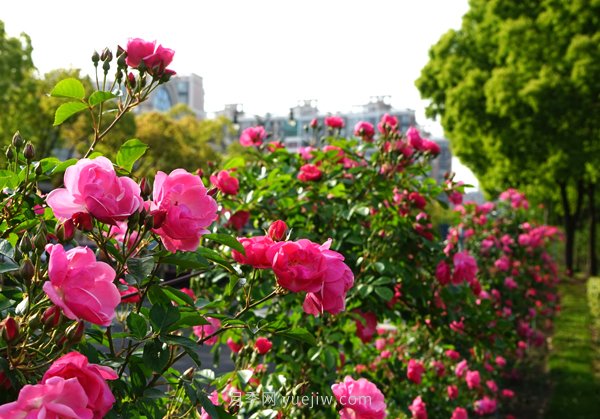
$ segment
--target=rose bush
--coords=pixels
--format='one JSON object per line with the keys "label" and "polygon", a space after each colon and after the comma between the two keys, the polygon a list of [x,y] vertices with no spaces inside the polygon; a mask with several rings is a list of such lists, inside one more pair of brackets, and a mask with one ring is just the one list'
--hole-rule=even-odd
{"label": "rose bush", "polygon": [[[140,140],[126,140],[116,156],[101,156],[93,150],[114,124],[175,73],[168,68],[174,51],[137,38],[113,53],[94,54],[92,60],[102,80],[89,95],[77,79],[61,80],[50,95],[68,100],[56,110],[55,125],[84,110],[100,116],[107,101],[117,102],[116,112],[93,120],[91,145],[84,157],[63,162],[51,156],[35,160],[34,148],[15,135],[2,174],[2,211],[0,217],[1,330],[0,351],[1,414],[5,416],[120,417],[353,417],[462,417],[509,412],[516,394],[509,386],[532,347],[542,345],[558,303],[555,287],[558,273],[548,249],[558,231],[533,222],[526,198],[516,190],[507,191],[496,204],[462,203],[463,185],[448,175],[442,185],[429,177],[430,162],[441,150],[412,127],[404,136],[395,117],[386,114],[376,127],[365,121],[354,126],[354,138],[339,137],[345,123],[341,116],[311,121],[313,143],[296,153],[266,140],[264,127],[250,127],[240,134],[244,155],[233,157],[213,173],[157,172],[152,180],[137,177],[135,168],[147,148]],[[454,220],[446,238],[440,238],[436,215],[450,204],[455,205]],[[49,180],[63,184],[46,195],[38,185]],[[213,363],[201,362],[202,347],[213,352]],[[111,87],[106,81],[112,68],[115,80]]]}

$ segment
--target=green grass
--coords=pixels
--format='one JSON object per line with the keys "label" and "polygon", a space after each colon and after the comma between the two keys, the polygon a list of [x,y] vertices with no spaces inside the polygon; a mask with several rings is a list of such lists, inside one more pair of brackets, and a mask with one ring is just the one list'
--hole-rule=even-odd
{"label": "green grass", "polygon": [[552,341],[552,349],[549,357],[548,366],[550,378],[553,384],[553,390],[547,408],[545,418],[550,419],[569,418],[573,419],[600,418],[600,382],[596,369],[599,365],[598,336],[600,321],[600,278],[592,278],[588,281],[587,288],[585,282],[576,282],[564,283],[560,286],[561,304],[562,310],[555,321],[555,331]]}

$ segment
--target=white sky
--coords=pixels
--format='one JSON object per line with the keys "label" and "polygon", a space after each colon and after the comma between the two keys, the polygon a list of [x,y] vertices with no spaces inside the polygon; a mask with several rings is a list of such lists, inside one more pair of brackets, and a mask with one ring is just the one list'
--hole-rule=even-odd
{"label": "white sky", "polygon": [[106,46],[125,45],[129,36],[153,40],[177,51],[171,68],[181,74],[195,73],[203,77],[205,92],[205,108],[209,113],[219,110],[229,103],[242,103],[247,114],[284,114],[301,99],[317,99],[319,109],[325,112],[348,111],[355,105],[367,103],[371,95],[391,95],[393,107],[415,109],[417,122],[436,135],[443,134],[440,125],[424,118],[425,103],[413,83],[428,60],[428,50],[448,29],[460,27],[462,15],[468,10],[468,0],[302,0],[222,0],[188,1],[176,0],[114,1],[55,0],[51,1],[14,0],[2,2],[0,17],[12,37],[24,32],[31,36],[34,49],[33,60],[41,73],[57,68],[74,67],[90,74],[93,69],[90,58],[94,49],[100,51]]}

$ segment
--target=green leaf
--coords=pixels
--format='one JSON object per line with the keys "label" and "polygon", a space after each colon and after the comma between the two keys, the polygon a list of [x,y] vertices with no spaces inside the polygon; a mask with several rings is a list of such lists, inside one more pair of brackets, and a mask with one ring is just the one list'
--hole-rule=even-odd
{"label": "green leaf", "polygon": [[180,347],[184,349],[184,350],[196,364],[199,368],[201,365],[201,361],[199,355],[197,351],[199,348],[198,344],[195,341],[183,336],[167,335],[161,339],[171,345],[175,345]]}
{"label": "green leaf", "polygon": [[159,285],[154,284],[149,287],[148,293],[148,297],[150,301],[153,305],[160,305],[171,306],[171,300]]}
{"label": "green leaf", "polygon": [[167,329],[170,331],[176,330],[178,329],[200,325],[210,324],[208,320],[198,312],[196,311],[180,311],[180,318]]}
{"label": "green leaf", "polygon": [[374,292],[379,296],[383,299],[383,300],[388,301],[392,299],[394,295],[394,293],[391,289],[384,287],[375,287]]}
{"label": "green leaf", "polygon": [[168,364],[170,356],[170,352],[167,344],[163,343],[157,339],[152,341],[147,342],[144,346],[143,353],[143,360],[146,366],[150,367],[153,371],[158,372],[162,372],[163,368]]}
{"label": "green leaf", "polygon": [[194,300],[187,294],[177,289],[170,286],[166,286],[162,287],[163,291],[171,300],[179,305],[185,305],[194,306]]}
{"label": "green leaf", "polygon": [[184,269],[201,269],[208,268],[209,264],[207,260],[197,252],[178,252],[178,253],[169,255],[161,258],[160,261],[163,263],[172,264]]}
{"label": "green leaf", "polygon": [[230,169],[244,167],[245,165],[245,161],[243,157],[240,156],[229,159],[225,164],[224,163],[223,170],[228,170]]}
{"label": "green leaf", "polygon": [[242,245],[236,238],[226,234],[220,234],[214,233],[216,234],[209,234],[202,236],[205,238],[224,245],[229,247],[245,255],[245,251]]}
{"label": "green leaf", "polygon": [[146,321],[143,316],[139,314],[132,311],[127,318],[127,325],[132,334],[137,338],[141,339],[145,337],[147,332],[147,325]]}
{"label": "green leaf", "polygon": [[303,328],[294,328],[290,329],[276,332],[276,334],[294,339],[308,343],[311,345],[315,345],[316,341],[315,337],[307,330]]}
{"label": "green leaf", "polygon": [[10,272],[18,269],[20,267],[12,257],[14,252],[11,244],[6,240],[2,239],[0,242],[0,273]]}
{"label": "green leaf", "polygon": [[140,258],[132,258],[127,261],[127,270],[129,274],[135,278],[138,282],[138,284],[143,282],[152,272],[154,268],[154,258],[151,256]]}
{"label": "green leaf", "polygon": [[78,159],[72,158],[61,163],[54,167],[50,173],[53,174],[63,173],[67,168],[77,163]]}
{"label": "green leaf", "polygon": [[0,189],[2,189],[6,187],[13,189],[17,187],[19,183],[19,179],[18,175],[11,171],[7,170],[0,170]]}
{"label": "green leaf", "polygon": [[112,93],[113,92],[103,91],[95,91],[95,92],[91,94],[88,100],[90,106],[95,106],[101,103],[116,97],[118,96]]}
{"label": "green leaf", "polygon": [[149,316],[155,331],[159,332],[166,331],[169,326],[173,324],[179,320],[180,316],[179,310],[175,306],[157,304],[152,306]]}
{"label": "green leaf", "polygon": [[148,148],[149,147],[138,139],[130,139],[123,144],[118,151],[116,160],[117,164],[126,170],[131,172],[136,161],[145,153]]}
{"label": "green leaf", "polygon": [[220,254],[212,249],[202,247],[198,249],[198,253],[207,259],[211,260],[216,263],[222,266],[232,273],[237,273],[233,268],[227,259],[226,259]]}
{"label": "green leaf", "polygon": [[85,94],[85,89],[81,81],[75,78],[67,78],[59,82],[50,93],[50,96],[55,97],[59,97],[84,100]]}
{"label": "green leaf", "polygon": [[57,126],[61,124],[66,120],[72,116],[88,108],[87,104],[80,102],[68,102],[59,106],[59,107],[56,111],[55,115],[55,119],[53,125]]}

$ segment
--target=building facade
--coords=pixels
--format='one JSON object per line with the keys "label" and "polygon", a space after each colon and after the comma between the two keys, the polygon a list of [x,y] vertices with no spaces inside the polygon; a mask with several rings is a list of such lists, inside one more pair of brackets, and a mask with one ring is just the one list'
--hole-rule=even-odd
{"label": "building facade", "polygon": [[139,113],[155,111],[162,112],[167,112],[174,106],[178,104],[184,104],[190,108],[199,119],[203,119],[207,116],[204,107],[204,97],[203,78],[195,74],[190,75],[182,76],[177,75],[172,78],[169,83],[163,84],[158,87],[151,94],[149,99],[141,104],[135,111]]}

